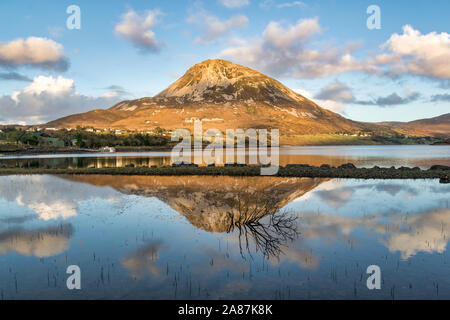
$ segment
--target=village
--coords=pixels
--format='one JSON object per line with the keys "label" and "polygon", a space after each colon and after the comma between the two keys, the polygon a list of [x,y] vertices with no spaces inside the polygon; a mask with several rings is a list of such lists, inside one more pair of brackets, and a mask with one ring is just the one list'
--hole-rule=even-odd
{"label": "village", "polygon": [[121,130],[108,128],[100,129],[89,127],[83,127],[59,129],[51,127],[26,127],[13,125],[9,126],[5,125],[0,127],[0,151],[6,152],[11,151],[18,151],[22,149],[44,148],[51,149],[76,148],[97,149],[108,152],[114,152],[116,147],[139,147],[162,146],[167,145],[170,140],[171,131],[164,130],[158,127],[152,130],[143,131],[135,130]]}

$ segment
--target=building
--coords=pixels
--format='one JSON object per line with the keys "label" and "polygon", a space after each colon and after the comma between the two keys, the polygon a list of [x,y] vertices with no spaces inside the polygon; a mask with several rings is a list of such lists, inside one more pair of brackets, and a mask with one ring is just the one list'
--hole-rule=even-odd
{"label": "building", "polygon": [[100,148],[100,152],[108,153],[112,153],[116,152],[116,149],[114,147],[110,147],[106,146],[107,147]]}

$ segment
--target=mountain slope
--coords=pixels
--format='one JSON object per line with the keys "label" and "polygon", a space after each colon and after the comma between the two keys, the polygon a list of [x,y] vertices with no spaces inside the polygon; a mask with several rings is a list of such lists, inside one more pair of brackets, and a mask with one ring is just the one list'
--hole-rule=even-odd
{"label": "mountain slope", "polygon": [[222,130],[237,128],[280,128],[280,135],[294,135],[359,131],[376,126],[349,120],[333,112],[322,108],[313,102],[289,89],[279,82],[252,69],[222,60],[207,60],[192,67],[181,78],[154,97],[120,102],[107,110],[97,110],[82,114],[73,115],[50,122],[47,126],[62,128],[74,128],[78,125],[83,126],[92,126],[98,128],[149,130],[159,127],[170,130],[180,128],[192,129],[195,120],[202,120],[203,129],[215,128]]}

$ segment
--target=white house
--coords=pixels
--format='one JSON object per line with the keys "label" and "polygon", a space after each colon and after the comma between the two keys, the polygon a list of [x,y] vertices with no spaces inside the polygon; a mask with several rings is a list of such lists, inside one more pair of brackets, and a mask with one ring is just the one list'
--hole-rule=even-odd
{"label": "white house", "polygon": [[113,147],[107,147],[109,146],[101,148],[100,147],[100,152],[108,153],[112,153],[116,152],[116,149]]}

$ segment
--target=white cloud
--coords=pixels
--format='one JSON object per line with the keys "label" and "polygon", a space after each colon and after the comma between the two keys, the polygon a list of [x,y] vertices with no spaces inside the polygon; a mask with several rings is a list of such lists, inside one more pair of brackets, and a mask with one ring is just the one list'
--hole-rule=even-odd
{"label": "white cloud", "polygon": [[[108,188],[99,190],[97,187],[69,181],[60,178],[49,176],[28,176],[16,177],[11,176],[0,178],[0,200],[11,202],[31,210],[36,214],[39,219],[45,221],[62,219],[66,219],[76,216],[79,205],[84,201],[97,197],[107,201],[117,199],[116,192]],[[70,193],[66,192],[70,189]]]}
{"label": "white cloud", "polygon": [[322,32],[322,29],[317,18],[300,20],[294,25],[283,26],[278,22],[270,22],[263,33],[261,38],[257,39],[246,44],[240,45],[223,50],[219,55],[223,57],[228,57],[238,62],[255,67],[262,71],[273,75],[294,77],[301,78],[314,78],[332,75],[349,71],[364,70],[369,71],[370,66],[368,66],[363,62],[354,59],[352,52],[355,48],[351,45],[340,48],[323,48],[319,50],[309,48],[314,37]]}
{"label": "white cloud", "polygon": [[315,99],[313,100],[323,108],[336,112],[338,112],[342,113],[344,110],[345,104],[339,101],[331,100],[327,100]]}
{"label": "white cloud", "polygon": [[4,255],[13,252],[26,256],[35,256],[40,258],[49,257],[59,254],[67,250],[70,244],[70,239],[73,234],[73,227],[69,224],[61,224],[57,226],[38,229],[31,231],[23,229],[11,229],[4,232],[0,233],[0,255]]}
{"label": "white cloud", "polygon": [[[316,37],[323,32],[317,18],[299,20],[296,24],[286,25],[273,21],[268,24],[261,37],[238,44],[232,45],[221,52],[220,56],[232,59],[240,63],[248,65],[276,76],[285,76],[297,78],[318,78],[348,72],[356,71],[370,74],[396,76],[405,75],[418,75],[443,80],[450,79],[450,66],[448,62],[450,55],[450,34],[433,32],[424,34],[408,25],[403,27],[403,34],[394,33],[381,47],[381,52],[373,58],[356,59],[353,54],[357,48],[354,44],[350,44],[338,47],[333,47],[328,44],[319,47]],[[278,6],[288,6],[292,3],[285,3]]]}
{"label": "white cloud", "polygon": [[74,81],[60,76],[56,78],[43,76],[39,76],[34,79],[32,83],[21,90],[13,92],[11,96],[7,96],[0,97],[0,113],[5,123],[11,123],[32,124],[46,122],[57,118],[75,113],[81,113],[92,109],[108,107],[119,101],[120,95],[108,95],[101,97],[91,97],[79,94],[75,90]]}
{"label": "white cloud", "polygon": [[409,25],[403,26],[403,34],[393,34],[387,42],[381,47],[384,52],[376,57],[371,63],[380,66],[384,66],[388,68],[387,73],[394,75],[410,74],[436,78],[442,79],[446,79],[450,78],[450,65],[448,62],[450,58],[450,34],[445,32],[440,33],[434,32],[423,34]]}
{"label": "white cloud", "polygon": [[217,17],[209,14],[203,10],[201,10],[189,16],[187,22],[195,25],[203,32],[203,36],[196,39],[196,43],[210,43],[218,38],[222,37],[228,33],[233,29],[242,28],[246,27],[248,23],[248,18],[244,15],[236,15],[227,20],[221,20]]}
{"label": "white cloud", "polygon": [[[450,218],[449,213],[449,209],[439,209],[437,210],[427,211],[409,215],[407,219],[402,215],[367,214],[360,217],[348,217],[331,214],[312,212],[302,212],[301,217],[303,227],[302,238],[308,240],[317,239],[321,238],[336,241],[347,241],[357,229],[363,229],[373,233],[375,238],[388,248],[390,252],[400,252],[402,259],[406,260],[421,252],[430,253],[442,253],[446,251],[448,242],[449,226]],[[389,229],[385,226],[394,226]]]}
{"label": "white cloud", "polygon": [[340,112],[344,110],[345,105],[349,104],[370,105],[382,107],[386,107],[400,105],[404,105],[418,100],[421,96],[419,93],[411,89],[406,89],[404,98],[395,92],[386,96],[382,96],[370,99],[371,100],[360,100],[356,99],[350,87],[340,81],[336,80],[323,88],[315,95],[314,100],[315,102],[324,107],[335,111]]}
{"label": "white cloud", "polygon": [[313,101],[322,107],[335,112],[342,112],[344,109],[345,104],[339,101],[328,99],[319,99],[315,97],[312,93],[306,90],[302,89],[294,89],[294,91],[308,99]]}
{"label": "white cloud", "polygon": [[161,268],[158,266],[157,261],[159,257],[159,253],[162,249],[163,245],[162,241],[155,241],[144,246],[139,248],[125,259],[121,262],[122,266],[126,268],[129,271],[133,278],[137,278],[139,279],[149,274],[157,278],[161,276]]}
{"label": "white cloud", "polygon": [[238,8],[246,6],[250,4],[250,1],[248,0],[220,0],[221,3],[228,8]]}
{"label": "white cloud", "polygon": [[294,2],[290,2],[282,3],[277,5],[277,8],[289,8],[296,7],[301,7],[307,5],[303,2],[299,1],[292,1]]}
{"label": "white cloud", "polygon": [[43,76],[39,76],[34,78],[33,82],[28,86],[23,89],[22,93],[29,94],[34,94],[39,95],[45,92],[51,95],[59,95],[66,94],[74,90],[74,81],[71,79],[64,78],[60,76],[57,78]]}
{"label": "white cloud", "polygon": [[355,100],[351,89],[345,84],[337,80],[322,88],[314,97],[314,101],[323,107],[336,112],[343,112],[346,104],[351,103]]}
{"label": "white cloud", "polygon": [[[343,185],[341,181],[335,180],[328,180],[330,181],[325,181],[312,190],[312,192],[308,192],[299,197],[294,200],[294,202],[300,202],[305,201],[312,198],[314,195],[315,197],[315,192],[322,191],[327,191],[340,188],[344,186]],[[310,94],[306,91],[301,91],[307,94]],[[307,95],[303,95],[309,99],[310,99]],[[297,92],[301,94],[303,93],[299,92]]]}
{"label": "white cloud", "polygon": [[128,12],[122,15],[122,19],[115,27],[115,32],[122,37],[144,52],[159,52],[164,43],[156,39],[155,33],[150,29],[159,23],[159,17],[163,13],[157,9],[153,10],[147,10],[141,16],[133,10],[131,8]]}
{"label": "white cloud", "polygon": [[386,107],[400,105],[404,105],[416,101],[422,96],[417,92],[411,89],[406,89],[406,95],[403,97],[395,92],[386,96],[382,96],[369,100],[360,101],[358,100],[352,101],[356,104],[367,105],[373,105],[382,107]]}
{"label": "white cloud", "polygon": [[110,91],[105,93],[100,97],[111,99],[115,98],[119,98],[121,95],[121,93],[117,91]]}
{"label": "white cloud", "polygon": [[[450,221],[450,209],[439,209],[415,215],[408,216],[407,222],[404,228],[398,228],[398,231],[394,231],[391,236],[386,239],[386,245],[391,252],[400,252],[402,259],[406,260],[420,252],[432,253],[436,252],[441,253],[445,252],[447,247]],[[397,225],[403,226],[405,220],[397,219]]]}
{"label": "white cloud", "polygon": [[64,47],[60,44],[50,39],[37,37],[30,37],[26,39],[19,38],[6,43],[0,42],[0,66],[13,67],[28,66],[61,71],[66,71],[70,65],[64,54]]}
{"label": "white cloud", "polygon": [[355,99],[354,98],[350,88],[345,84],[337,80],[331,83],[322,89],[316,96],[317,99],[326,100],[332,100],[346,103],[351,102]]}
{"label": "white cloud", "polygon": [[121,98],[125,96],[130,96],[131,94],[123,87],[119,85],[112,85],[110,86],[103,89],[105,89],[109,91],[102,95],[103,98]]}
{"label": "white cloud", "polygon": [[[66,219],[72,217],[77,216],[77,212],[76,208],[70,204],[60,200],[56,200],[50,204],[44,203],[43,202],[39,203],[30,203],[27,205],[30,209],[34,211],[39,215],[40,219],[47,221],[61,218]],[[19,201],[19,198],[17,201],[19,205],[26,205]]]}

